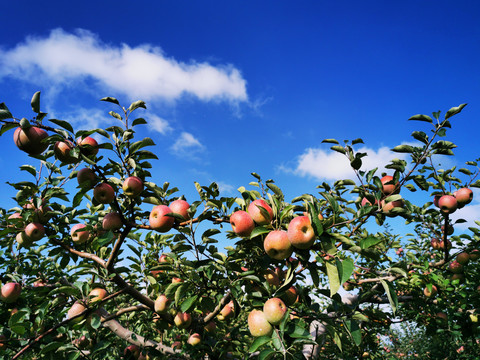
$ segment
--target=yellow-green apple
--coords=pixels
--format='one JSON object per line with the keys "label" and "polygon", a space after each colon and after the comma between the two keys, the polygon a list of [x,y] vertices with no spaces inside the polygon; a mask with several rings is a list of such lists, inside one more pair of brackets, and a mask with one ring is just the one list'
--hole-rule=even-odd
{"label": "yellow-green apple", "polygon": [[290,287],[290,288],[285,291],[285,292],[281,297],[281,298],[287,306],[291,306],[297,302],[298,300],[298,296],[296,288],[293,286]]}
{"label": "yellow-green apple", "polygon": [[272,258],[278,260],[283,260],[289,258],[293,252],[292,246],[288,238],[287,232],[283,230],[274,230],[269,233],[266,237],[264,241],[264,249],[267,254]]}
{"label": "yellow-green apple", "polygon": [[470,258],[470,256],[469,254],[465,252],[462,252],[457,255],[456,260],[457,262],[463,265],[465,265],[469,262]]}
{"label": "yellow-green apple", "polygon": [[108,294],[106,290],[102,288],[94,288],[89,292],[90,303],[94,303],[103,300]]}
{"label": "yellow-green apple", "polygon": [[127,178],[126,178],[123,184],[122,188],[125,195],[131,197],[136,197],[141,194],[144,188],[143,180],[136,176],[131,176]]}
{"label": "yellow-green apple", "polygon": [[472,201],[473,197],[473,193],[471,189],[467,188],[459,188],[454,194],[455,197],[457,201],[458,207],[461,208]]}
{"label": "yellow-green apple", "polygon": [[309,249],[313,244],[315,240],[315,233],[308,216],[299,216],[292,219],[289,224],[287,232],[288,238],[292,246],[299,249]]}
{"label": "yellow-green apple", "polygon": [[54,146],[54,151],[55,157],[63,163],[70,164],[77,162],[79,160],[70,154],[74,147],[73,143],[72,142],[68,140],[63,140],[65,141],[57,141]]}
{"label": "yellow-green apple", "polygon": [[115,191],[112,186],[107,183],[102,183],[95,186],[93,193],[94,197],[99,203],[104,204],[109,204],[113,202],[115,198]]}
{"label": "yellow-green apple", "polygon": [[260,310],[252,310],[248,317],[248,322],[249,330],[252,336],[256,337],[265,336],[270,336],[274,330],[272,326],[265,316],[264,312]]}
{"label": "yellow-green apple", "polygon": [[250,203],[247,209],[247,211],[255,222],[259,225],[269,225],[273,218],[273,212],[272,208],[268,205],[266,201],[262,199],[257,199]]}
{"label": "yellow-green apple", "polygon": [[199,345],[200,344],[202,340],[200,335],[197,333],[193,333],[195,334],[190,335],[187,341],[187,343],[193,346]]}
{"label": "yellow-green apple", "polygon": [[234,306],[233,302],[230,302],[226,305],[225,305],[217,316],[218,319],[222,321],[228,320],[234,316]]}
{"label": "yellow-green apple", "polygon": [[102,226],[104,230],[109,231],[109,230],[116,231],[120,229],[123,225],[122,219],[119,213],[115,212],[111,212],[107,214],[106,214],[102,222]]}
{"label": "yellow-green apple", "polygon": [[30,247],[33,243],[33,240],[27,237],[24,231],[20,231],[22,232],[17,233],[16,238],[17,243],[22,247],[26,248]]}
{"label": "yellow-green apple", "polygon": [[160,294],[155,301],[154,305],[154,309],[158,314],[162,314],[167,312],[170,302],[170,301],[164,294]]}
{"label": "yellow-green apple", "polygon": [[171,209],[165,205],[156,205],[152,210],[149,217],[149,221],[151,228],[157,231],[162,232],[167,232],[173,227],[174,223],[174,217],[166,215],[172,213]]}
{"label": "yellow-green apple", "polygon": [[124,355],[125,359],[131,359],[138,360],[138,359],[140,355],[140,348],[136,345],[132,345],[134,344],[127,346],[124,350]]}
{"label": "yellow-green apple", "polygon": [[454,261],[450,262],[449,267],[448,265],[449,270],[453,273],[461,273],[463,270],[463,265],[458,262],[459,261],[453,260]]}
{"label": "yellow-green apple", "polygon": [[43,225],[39,223],[29,223],[25,228],[24,233],[25,231],[25,236],[31,240],[32,241],[37,241],[41,239],[45,234],[45,229]]}
{"label": "yellow-green apple", "polygon": [[273,325],[279,325],[283,319],[287,310],[287,307],[283,301],[279,298],[274,297],[266,301],[263,308],[263,312],[267,320]]}
{"label": "yellow-green apple", "polygon": [[476,249],[475,249],[471,251],[469,255],[470,256],[470,260],[478,260],[480,257],[480,251]]}
{"label": "yellow-green apple", "polygon": [[[68,311],[67,314],[67,318],[70,319],[80,314],[84,311],[86,310],[86,308],[84,304],[80,302],[76,301]],[[76,323],[82,321],[84,317],[85,316],[80,316],[71,321]]]}
{"label": "yellow-green apple", "polygon": [[190,215],[188,213],[190,206],[188,202],[182,199],[179,199],[175,200],[169,204],[169,208],[171,209],[172,213],[179,215],[183,217],[183,219],[188,220],[190,219]]}
{"label": "yellow-green apple", "polygon": [[81,230],[87,227],[85,224],[75,224],[71,229],[70,233],[72,238],[72,241],[77,244],[81,244],[86,242],[89,239],[90,235],[89,231],[85,230]]}
{"label": "yellow-green apple", "polygon": [[77,140],[77,144],[80,148],[81,153],[87,157],[96,155],[98,153],[99,149],[98,142],[93,138],[89,136],[88,136],[84,138],[78,138]]}
{"label": "yellow-green apple", "polygon": [[48,146],[48,143],[42,141],[48,137],[47,132],[37,127],[31,127],[24,129],[19,127],[15,130],[13,136],[15,145],[21,150],[26,152],[31,155],[38,155],[44,152]]}
{"label": "yellow-green apple", "polygon": [[398,193],[400,189],[399,188],[399,182],[395,183],[393,182],[394,180],[393,176],[388,175],[381,178],[382,187],[382,191],[385,195],[389,195],[394,193]]}
{"label": "yellow-green apple", "polygon": [[188,328],[191,324],[192,320],[191,315],[188,313],[186,313],[178,312],[174,318],[174,322],[176,326],[180,329],[184,329]]}
{"label": "yellow-green apple", "polygon": [[0,291],[0,298],[3,302],[8,303],[12,303],[16,301],[19,297],[21,293],[22,288],[21,284],[10,282],[12,283],[7,283],[3,285]]}
{"label": "yellow-green apple", "polygon": [[276,272],[270,269],[268,269],[263,272],[263,276],[269,285],[278,287],[280,284],[280,279]]}
{"label": "yellow-green apple", "polygon": [[240,210],[233,213],[230,217],[230,221],[233,231],[239,236],[244,237],[248,237],[251,233],[255,227],[254,221],[250,215],[246,211]]}
{"label": "yellow-green apple", "polygon": [[441,211],[442,212],[446,214],[449,214],[454,213],[458,206],[457,201],[455,197],[451,195],[442,195],[438,201],[438,204]]}
{"label": "yellow-green apple", "polygon": [[87,188],[89,189],[93,187],[96,183],[97,182],[97,178],[93,170],[89,168],[83,168],[77,172],[77,181],[79,185],[83,188]]}
{"label": "yellow-green apple", "polygon": [[437,287],[434,285],[433,284],[430,291],[428,287],[425,287],[424,290],[424,294],[427,298],[431,298],[436,296],[438,292]]}

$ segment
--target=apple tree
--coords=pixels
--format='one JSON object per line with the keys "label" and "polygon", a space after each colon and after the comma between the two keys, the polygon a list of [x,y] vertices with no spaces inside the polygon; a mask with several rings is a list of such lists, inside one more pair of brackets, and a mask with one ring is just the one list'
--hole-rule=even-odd
{"label": "apple tree", "polygon": [[[445,169],[435,163],[440,156],[452,156],[455,144],[446,137],[453,116],[461,112],[465,104],[449,109],[444,116],[415,115],[408,120],[417,121],[420,129],[412,133],[416,145],[399,145],[391,150],[407,155],[409,160],[396,159],[385,165],[388,174],[375,169],[362,170],[362,160],[367,154],[356,150],[362,139],[350,141],[324,140],[333,150],[344,155],[356,177],[318,185],[316,194],[302,194],[288,201],[279,186],[253,172],[254,182],[238,189],[238,197],[223,196],[217,184],[194,184],[199,197],[188,200],[167,178],[155,183],[150,171],[157,156],[148,149],[155,143],[149,138],[138,139],[138,128],[148,123],[135,112],[147,105],[141,100],[124,107],[112,96],[101,99],[109,106],[113,125],[104,129],[74,129],[68,121],[48,118],[40,106],[40,92],[35,93],[31,102],[33,118],[15,117],[4,103],[0,104],[1,136],[3,142],[12,141],[33,160],[20,167],[23,181],[9,183],[4,191],[14,197],[15,208],[1,210],[0,268],[1,272],[0,355],[6,358],[125,359],[299,359],[418,358],[415,349],[402,353],[390,332],[399,330],[394,323],[409,324],[431,337],[462,346],[462,357],[478,353],[479,280],[479,228],[470,226],[464,233],[457,230],[463,219],[451,219],[472,201],[472,188],[480,187],[478,162],[469,160],[464,167]],[[405,222],[406,232],[394,231],[400,222]],[[229,242],[225,248],[219,242]]]}

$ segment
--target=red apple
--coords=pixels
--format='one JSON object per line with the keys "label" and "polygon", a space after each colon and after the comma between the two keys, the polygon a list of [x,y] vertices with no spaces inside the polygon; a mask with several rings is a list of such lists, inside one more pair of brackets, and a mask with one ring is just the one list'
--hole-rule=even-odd
{"label": "red apple", "polygon": [[72,142],[68,140],[64,140],[66,141],[57,141],[54,146],[54,151],[55,157],[63,163],[68,164],[76,163],[79,160],[69,153],[71,153],[74,147],[74,146]]}
{"label": "red apple", "polygon": [[89,294],[90,299],[90,303],[94,303],[103,300],[108,294],[106,290],[102,288],[96,288],[92,290],[91,290]]}
{"label": "red apple", "polygon": [[192,320],[191,315],[187,313],[178,312],[174,318],[174,322],[176,326],[180,329],[184,329],[188,328],[191,324]]}
{"label": "red apple", "polygon": [[106,183],[102,183],[95,186],[93,193],[94,197],[99,203],[104,204],[109,204],[113,202],[115,198],[115,191],[112,186]]}
{"label": "red apple", "polygon": [[458,204],[458,207],[461,208],[472,201],[473,197],[473,193],[471,189],[467,188],[460,188],[454,194]]}
{"label": "red apple", "polygon": [[22,247],[27,248],[28,248],[33,244],[33,240],[27,237],[24,231],[20,231],[22,232],[17,233],[16,238],[17,243]]}
{"label": "red apple", "polygon": [[39,223],[31,223],[26,226],[26,227],[24,231],[26,237],[32,241],[37,241],[41,239],[45,234],[45,229],[43,225]]}
{"label": "red apple", "polygon": [[170,203],[169,207],[174,214],[180,215],[184,218],[182,219],[188,220],[190,219],[190,215],[188,213],[190,206],[188,202],[182,199],[177,199]]}
{"label": "red apple", "polygon": [[265,302],[263,309],[264,314],[266,319],[273,325],[279,325],[283,319],[287,310],[285,303],[279,298],[271,298]]}
{"label": "red apple", "polygon": [[470,260],[478,260],[480,257],[480,251],[476,249],[475,249],[471,251],[469,255],[470,256]]}
{"label": "red apple", "polygon": [[149,221],[151,228],[157,231],[162,232],[167,232],[173,227],[174,223],[174,217],[165,215],[173,212],[171,210],[167,205],[156,205],[152,210],[149,217]]}
{"label": "red apple", "polygon": [[457,262],[459,261],[453,260],[449,265],[449,270],[453,273],[461,273],[463,270],[463,265],[459,263]]}
{"label": "red apple", "polygon": [[296,288],[293,286],[290,287],[290,288],[285,291],[285,292],[281,297],[281,298],[287,306],[291,306],[297,302],[298,300],[298,296]]}
{"label": "red apple", "polygon": [[263,311],[257,310],[252,310],[248,317],[248,322],[249,330],[252,336],[256,337],[265,336],[269,336],[273,333],[273,328],[271,324],[267,320]]}
{"label": "red apple", "polygon": [[465,278],[464,274],[460,273],[455,273],[451,275],[450,280],[452,283],[456,280],[458,280],[459,283],[463,283],[465,279]]}
{"label": "red apple", "polygon": [[143,180],[136,176],[131,176],[126,179],[123,183],[122,189],[123,189],[125,195],[131,197],[136,197],[141,194],[144,188]]}
{"label": "red apple", "polygon": [[115,212],[111,212],[111,213],[106,214],[102,222],[102,226],[104,230],[109,231],[109,230],[116,231],[120,229],[123,225],[122,219],[119,213]]}
{"label": "red apple", "polygon": [[197,333],[191,334],[187,341],[187,343],[193,346],[195,346],[201,343],[202,340],[200,335]]}
{"label": "red apple", "polygon": [[82,188],[86,188],[90,189],[91,188],[96,184],[97,180],[97,178],[93,170],[89,168],[83,168],[77,172],[77,179],[78,183]]}
{"label": "red apple", "polygon": [[434,206],[439,207],[439,206],[438,202],[442,195],[434,195],[434,197],[433,202]]}
{"label": "red apple", "polygon": [[289,224],[287,234],[289,240],[292,246],[299,249],[309,249],[313,244],[315,240],[315,233],[308,216],[299,216],[292,219]]}
{"label": "red apple", "polygon": [[132,345],[134,344],[127,346],[124,350],[124,355],[126,359],[131,359],[138,360],[140,356],[140,348],[136,345]]}
{"label": "red apple", "polygon": [[438,250],[440,249],[440,243],[439,239],[436,238],[432,238],[431,240],[431,244],[433,249]]}
{"label": "red apple", "polygon": [[12,303],[16,301],[19,297],[21,293],[22,288],[21,284],[11,282],[13,283],[7,283],[2,286],[0,293],[0,300],[1,300],[6,303]]}
{"label": "red apple", "polygon": [[393,176],[388,175],[381,178],[381,182],[383,186],[382,191],[385,195],[389,195],[394,193],[398,193],[400,189],[399,188],[399,183],[393,183],[394,179]]}
{"label": "red apple", "polygon": [[163,294],[159,296],[158,296],[154,304],[154,309],[158,314],[162,314],[167,312],[170,302],[170,300]]}
{"label": "red apple", "polygon": [[84,138],[78,138],[77,140],[77,144],[80,148],[80,152],[84,155],[88,157],[93,156],[97,154],[99,150],[99,147],[97,141],[93,138],[88,136]]}
{"label": "red apple", "polygon": [[437,287],[434,285],[432,285],[432,287],[431,291],[427,288],[429,287],[425,287],[423,293],[424,291],[424,295],[428,298],[431,298],[436,296],[438,292]]}
{"label": "red apple", "polygon": [[209,323],[204,326],[205,331],[209,333],[215,333],[216,329],[216,325],[215,321],[210,321]]}
{"label": "red apple", "polygon": [[72,241],[76,244],[80,244],[84,243],[89,239],[90,235],[89,231],[83,230],[84,231],[80,230],[86,228],[86,224],[75,224],[71,229],[70,233],[72,238]]}
{"label": "red apple", "polygon": [[42,141],[48,137],[47,132],[37,127],[32,126],[27,129],[23,129],[19,126],[15,131],[13,137],[16,146],[21,150],[26,152],[31,155],[38,155],[44,152],[48,148],[48,143]]}
{"label": "red apple", "polygon": [[177,277],[173,277],[171,282],[174,283],[180,283],[184,281],[182,279]]}
{"label": "red apple", "polygon": [[226,305],[225,305],[217,316],[218,319],[222,321],[228,320],[234,317],[234,306],[233,302],[231,302]]}
{"label": "red apple", "polygon": [[230,221],[233,231],[238,235],[242,237],[249,237],[255,226],[254,222],[250,215],[244,211],[240,210],[233,213],[230,217]]}
{"label": "red apple", "polygon": [[[86,308],[83,303],[76,301],[68,311],[67,314],[67,318],[70,319],[80,314],[84,311],[86,310]],[[82,316],[78,317],[73,320],[72,321],[76,323],[82,321],[84,317],[85,316]]]}
{"label": "red apple", "polygon": [[470,256],[469,254],[465,252],[462,252],[457,255],[456,260],[459,264],[464,265],[465,265],[469,262],[470,258]]}
{"label": "red apple", "polygon": [[450,214],[454,212],[457,208],[458,205],[455,197],[451,195],[444,195],[438,200],[439,207],[442,212],[446,214]]}
{"label": "red apple", "polygon": [[261,225],[266,225],[270,224],[273,218],[273,212],[272,208],[268,205],[266,201],[262,199],[257,199],[250,203],[248,207],[247,211],[250,215],[256,224]]}
{"label": "red apple", "polygon": [[398,200],[386,203],[385,202],[383,199],[381,203],[382,207],[382,211],[385,215],[391,217],[393,217],[397,214],[395,214],[390,211],[394,208],[403,208],[404,204],[403,200],[401,199]]}
{"label": "red apple", "polygon": [[283,260],[289,258],[293,252],[292,246],[288,238],[287,232],[282,230],[274,230],[269,233],[266,237],[264,241],[264,248],[266,253],[272,258],[278,260]]}

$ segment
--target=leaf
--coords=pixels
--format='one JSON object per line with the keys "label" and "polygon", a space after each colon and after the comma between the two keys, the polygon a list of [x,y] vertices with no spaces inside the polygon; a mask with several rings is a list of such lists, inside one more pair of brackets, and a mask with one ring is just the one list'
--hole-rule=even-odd
{"label": "leaf", "polygon": [[40,91],[37,91],[33,96],[31,100],[31,104],[32,110],[36,113],[40,113]]}
{"label": "leaf", "polygon": [[252,344],[249,349],[250,354],[251,353],[255,352],[258,348],[269,342],[270,342],[271,338],[270,336],[262,336],[255,339],[255,340]]}
{"label": "leaf", "polygon": [[14,117],[13,116],[5,104],[6,103],[2,103],[4,102],[0,103],[0,120],[10,119]]}
{"label": "leaf", "polygon": [[270,232],[270,230],[262,226],[256,226],[250,235],[251,240],[252,239],[262,234]]}
{"label": "leaf", "polygon": [[70,123],[67,122],[67,121],[55,119],[49,119],[49,121],[73,133],[74,131]]}
{"label": "leaf", "polygon": [[147,137],[130,145],[130,153],[133,153],[142,148],[147,146],[151,146],[155,145],[154,141],[151,138]]}
{"label": "leaf", "polygon": [[109,111],[109,115],[110,115],[115,118],[121,121],[122,121],[122,117],[120,116],[121,115],[113,111]]}
{"label": "leaf", "polygon": [[118,100],[116,98],[112,97],[105,97],[99,100],[102,101],[113,103],[119,105],[120,105]]}
{"label": "leaf", "polygon": [[275,350],[273,349],[264,349],[258,356],[258,360],[267,360],[271,358],[271,356],[275,354]]}
{"label": "leaf", "polygon": [[346,154],[346,150],[342,146],[334,145],[336,146],[332,146],[330,149],[340,153],[342,154]]}
{"label": "leaf", "polygon": [[447,112],[445,115],[445,120],[446,120],[451,117],[461,112],[463,108],[467,105],[467,103],[463,103],[465,104],[462,104],[457,107],[453,107],[447,111]]}
{"label": "leaf", "polygon": [[135,119],[132,123],[132,126],[140,125],[143,124],[147,124],[147,121],[143,118],[139,118]]}
{"label": "leaf", "polygon": [[371,247],[383,241],[383,240],[384,239],[371,236],[368,237],[360,241],[360,245],[361,249],[366,249]]}
{"label": "leaf", "polygon": [[413,151],[413,147],[409,145],[398,145],[392,149],[393,152],[402,153],[412,153]]}
{"label": "leaf", "polygon": [[424,121],[426,122],[433,123],[433,119],[429,116],[421,114],[417,114],[409,118],[408,120]]}
{"label": "leaf", "polygon": [[182,283],[178,288],[175,293],[175,303],[178,307],[178,305],[180,301],[184,296],[188,289],[188,284],[184,283]]}
{"label": "leaf", "polygon": [[146,105],[144,101],[140,100],[134,102],[129,106],[128,110],[131,112],[140,107],[146,109]]}
{"label": "leaf", "polygon": [[325,263],[330,286],[330,295],[331,297],[338,292],[338,291],[340,287],[340,282],[339,273],[336,265],[329,261],[326,261]]}
{"label": "leaf", "polygon": [[328,143],[339,144],[339,142],[335,139],[325,139],[320,143]]}
{"label": "leaf", "polygon": [[392,309],[393,315],[395,315],[396,310],[398,306],[398,299],[395,291],[393,288],[392,284],[384,280],[380,280],[385,290]]}
{"label": "leaf", "polygon": [[354,139],[352,142],[352,145],[358,144],[359,143],[364,144],[364,141],[360,138],[356,138],[358,139]]}
{"label": "leaf", "polygon": [[37,172],[35,167],[30,165],[23,165],[19,167],[21,170],[29,172],[29,173],[35,177],[36,177]]}
{"label": "leaf", "polygon": [[181,304],[180,309],[181,312],[187,312],[194,306],[198,299],[198,295],[195,295],[187,299]]}
{"label": "leaf", "polygon": [[[0,136],[4,134],[6,132],[10,130],[18,127],[18,124],[14,123],[6,123],[2,125],[0,131]],[[0,111],[0,119],[1,117],[1,109]]]}
{"label": "leaf", "polygon": [[351,258],[347,258],[342,261],[342,269],[341,284],[345,283],[351,276],[353,274],[354,268],[354,263],[352,259]]}
{"label": "leaf", "polygon": [[278,196],[283,199],[284,196],[280,188],[276,185],[272,183],[267,183],[266,186],[270,189]]}
{"label": "leaf", "polygon": [[94,329],[98,329],[101,325],[101,321],[99,315],[95,313],[93,313],[90,318],[90,326]]}

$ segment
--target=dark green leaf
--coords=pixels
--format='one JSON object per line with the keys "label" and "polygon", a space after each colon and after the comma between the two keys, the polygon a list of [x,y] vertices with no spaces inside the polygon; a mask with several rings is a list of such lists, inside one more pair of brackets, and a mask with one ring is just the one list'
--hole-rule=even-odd
{"label": "dark green leaf", "polygon": [[132,126],[134,126],[142,124],[147,124],[147,121],[145,119],[141,118],[139,118],[135,119],[132,123]]}
{"label": "dark green leaf", "polygon": [[378,238],[376,237],[370,236],[360,241],[360,245],[361,249],[366,249],[371,247],[383,241],[383,239],[379,237]]}
{"label": "dark green leaf", "polygon": [[335,139],[325,139],[321,141],[323,142],[321,143],[328,143],[339,144],[339,142]]}
{"label": "dark green leaf", "polygon": [[330,296],[332,296],[337,293],[340,287],[340,280],[339,273],[337,267],[333,262],[327,261],[325,263],[328,277],[330,286]]}
{"label": "dark green leaf", "polygon": [[453,107],[447,111],[447,112],[445,115],[445,120],[446,120],[451,117],[461,112],[463,108],[468,104],[465,103],[463,104],[462,104],[457,107]]}
{"label": "dark green leaf", "polygon": [[146,105],[144,101],[140,100],[134,102],[129,106],[128,110],[131,112],[140,107],[146,109]]}
{"label": "dark green leaf", "polygon": [[49,121],[67,130],[68,131],[73,133],[73,129],[71,125],[67,121],[55,119],[49,119]]}
{"label": "dark green leaf", "polygon": [[113,103],[119,105],[120,105],[118,100],[116,98],[110,97],[105,97],[99,100],[102,101]]}
{"label": "dark green leaf", "polygon": [[270,342],[271,338],[270,336],[262,336],[255,339],[255,340],[252,344],[249,349],[250,354],[251,353],[255,352],[258,348],[269,342]]}
{"label": "dark green leaf", "polygon": [[198,299],[198,295],[195,295],[187,299],[181,304],[180,309],[181,312],[187,312],[194,306]]}
{"label": "dark green leaf", "polygon": [[412,120],[423,121],[431,123],[433,123],[433,119],[426,115],[418,114],[409,118],[408,120]]}
{"label": "dark green leaf", "polygon": [[393,152],[402,153],[412,153],[413,151],[413,147],[409,145],[398,145],[392,149]]}

